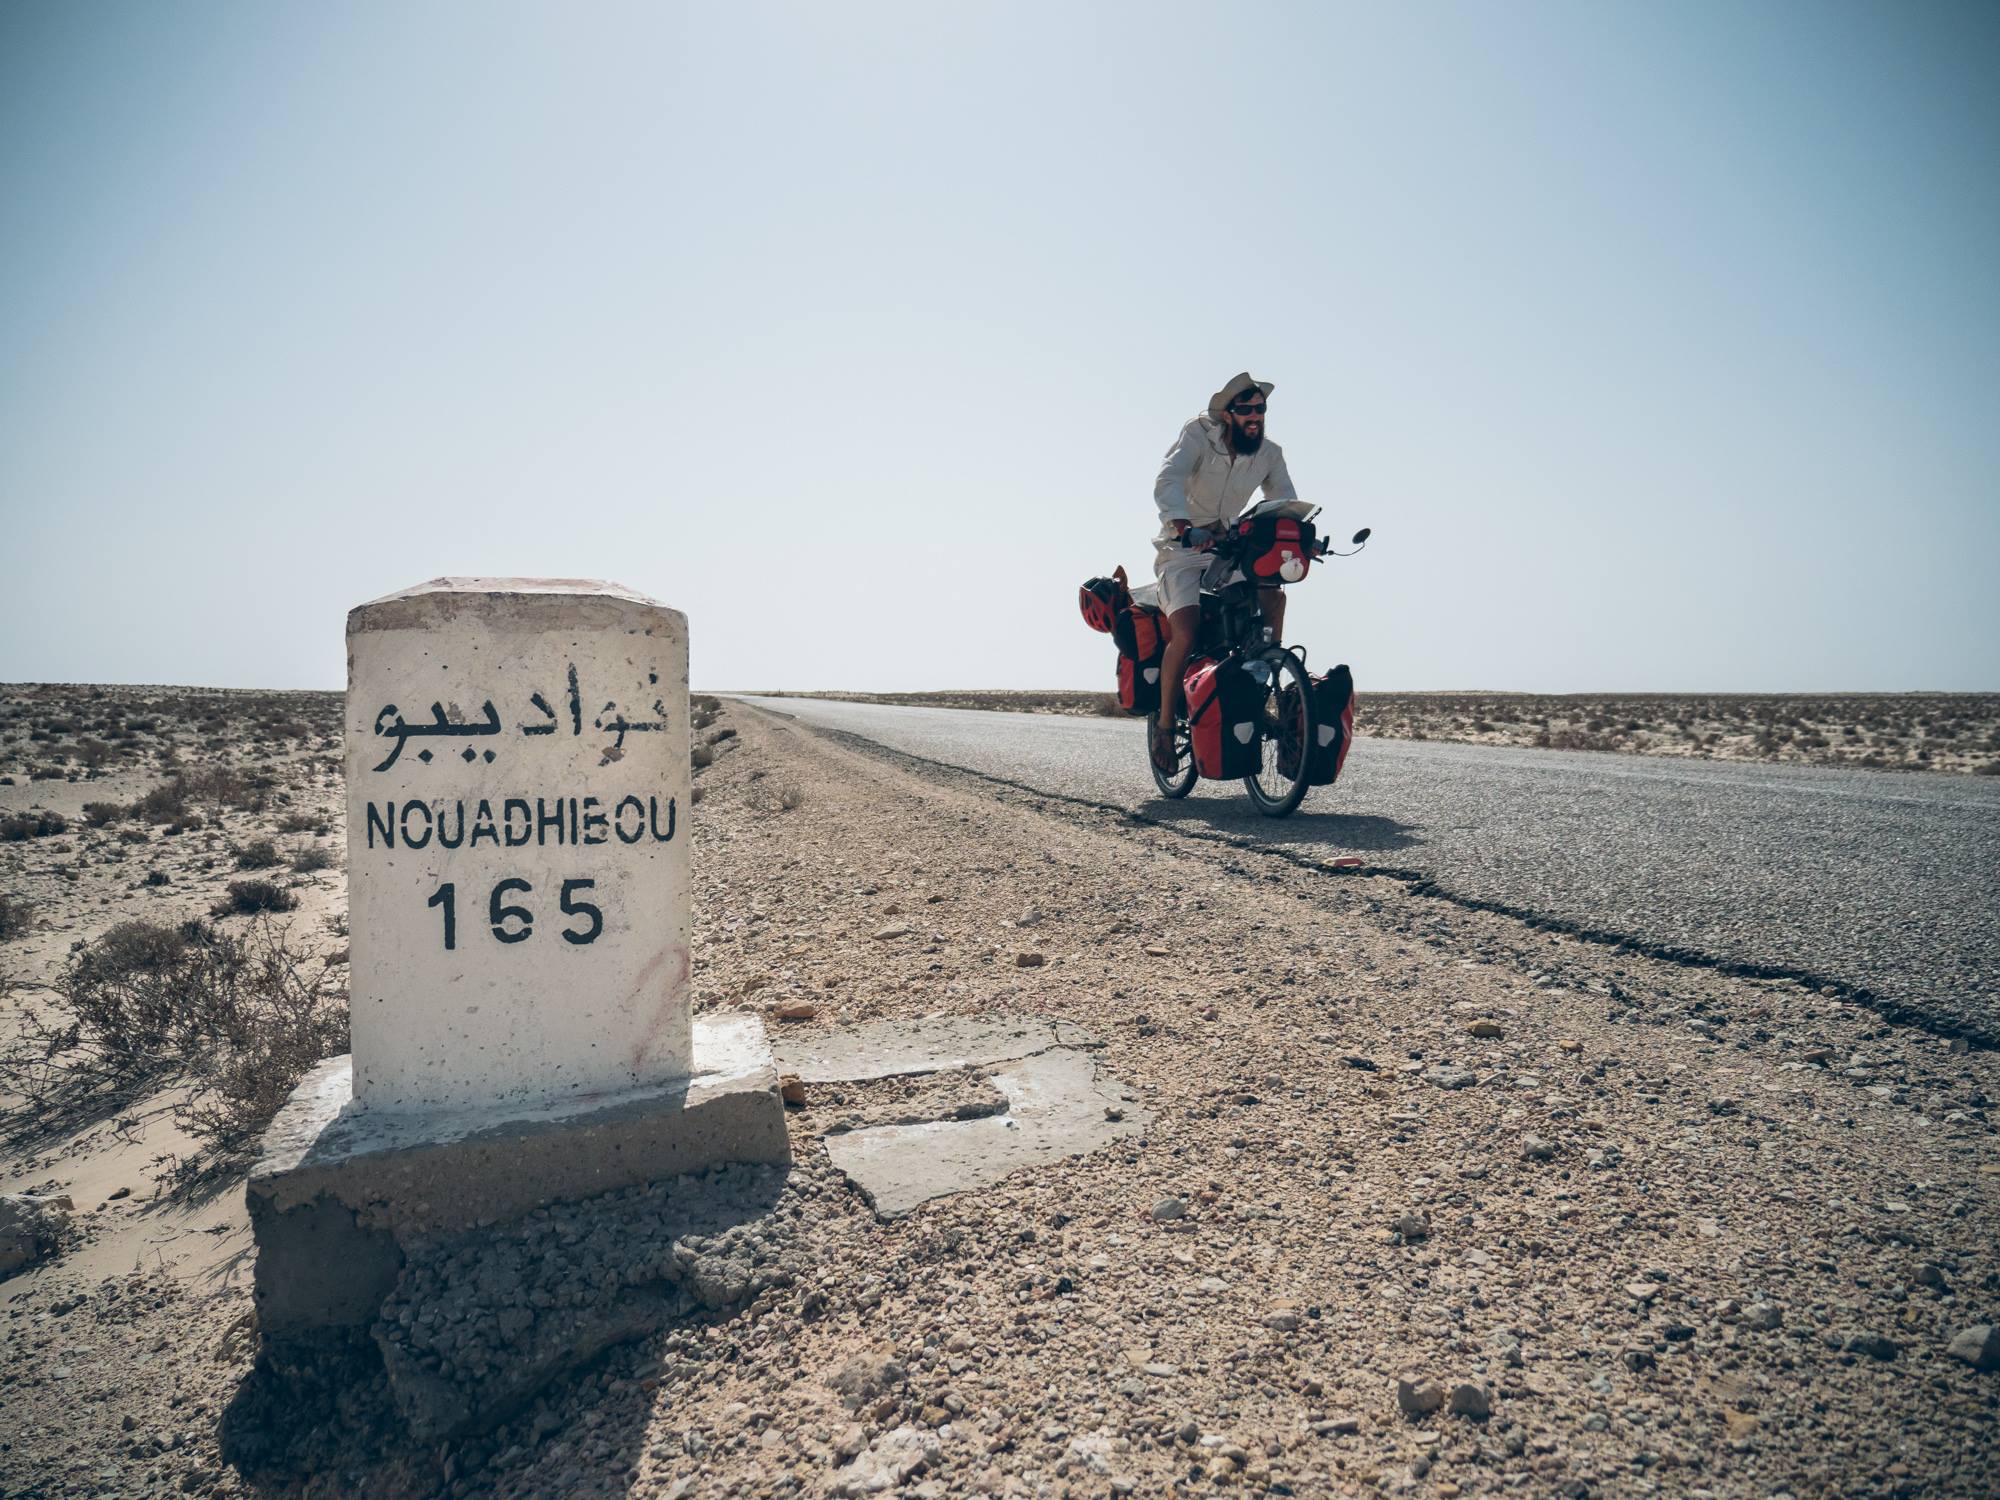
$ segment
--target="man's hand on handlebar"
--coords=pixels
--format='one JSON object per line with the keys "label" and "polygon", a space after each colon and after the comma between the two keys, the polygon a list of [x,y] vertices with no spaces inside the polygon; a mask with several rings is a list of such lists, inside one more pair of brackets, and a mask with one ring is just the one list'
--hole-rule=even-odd
{"label": "man's hand on handlebar", "polygon": [[1203,551],[1208,550],[1212,547],[1215,537],[1207,528],[1194,526],[1185,522],[1178,522],[1179,536],[1182,546]]}

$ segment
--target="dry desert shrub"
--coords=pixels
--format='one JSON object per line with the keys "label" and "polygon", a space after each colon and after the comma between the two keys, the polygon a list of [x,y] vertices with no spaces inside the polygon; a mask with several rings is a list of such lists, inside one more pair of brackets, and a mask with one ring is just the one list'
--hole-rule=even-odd
{"label": "dry desert shrub", "polygon": [[291,868],[295,873],[306,874],[331,868],[335,862],[331,851],[321,846],[310,846],[297,851],[291,859]]}
{"label": "dry desert shrub", "polygon": [[0,819],[0,842],[18,842],[33,838],[46,837],[64,833],[69,826],[62,814],[41,810],[12,814]]}
{"label": "dry desert shrub", "polygon": [[299,901],[292,892],[274,882],[262,878],[230,881],[224,895],[211,909],[212,914],[219,917],[232,915],[283,912],[295,909]]}
{"label": "dry desert shrub", "polygon": [[0,941],[7,941],[23,935],[31,929],[33,918],[31,906],[25,899],[0,892]]}
{"label": "dry desert shrub", "polygon": [[54,1015],[24,1008],[20,1033],[0,1059],[0,1084],[21,1103],[0,1118],[6,1136],[18,1139],[91,1114],[101,1116],[146,1090],[179,1081],[189,1086],[175,1116],[211,1153],[238,1151],[252,1143],[309,1067],[348,1046],[346,997],[332,961],[309,958],[282,934],[262,925],[238,937],[197,921],[175,926],[143,922],[121,923],[79,951],[55,988],[62,1005]]}
{"label": "dry desert shrub", "polygon": [[275,868],[282,860],[274,839],[263,838],[251,841],[236,852],[236,866],[245,870]]}

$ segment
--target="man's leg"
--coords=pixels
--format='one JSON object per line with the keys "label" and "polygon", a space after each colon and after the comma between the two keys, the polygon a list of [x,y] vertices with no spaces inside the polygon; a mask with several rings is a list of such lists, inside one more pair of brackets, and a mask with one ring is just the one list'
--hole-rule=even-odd
{"label": "man's leg", "polygon": [[1198,636],[1201,612],[1197,605],[1175,611],[1168,617],[1169,639],[1162,662],[1161,703],[1158,724],[1163,731],[1171,728],[1180,697],[1182,672]]}
{"label": "man's leg", "polygon": [[1260,614],[1265,624],[1271,628],[1274,640],[1281,643],[1283,639],[1283,623],[1285,611],[1285,597],[1283,589],[1278,587],[1259,588],[1258,595],[1258,605]]}

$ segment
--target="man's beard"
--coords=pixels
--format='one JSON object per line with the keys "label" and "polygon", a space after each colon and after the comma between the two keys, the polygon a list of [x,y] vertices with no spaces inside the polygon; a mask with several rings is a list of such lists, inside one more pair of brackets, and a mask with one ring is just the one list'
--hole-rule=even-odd
{"label": "man's beard", "polygon": [[1243,456],[1253,455],[1260,449],[1263,438],[1261,431],[1254,435],[1247,434],[1241,427],[1231,424],[1231,439],[1233,448],[1236,454]]}

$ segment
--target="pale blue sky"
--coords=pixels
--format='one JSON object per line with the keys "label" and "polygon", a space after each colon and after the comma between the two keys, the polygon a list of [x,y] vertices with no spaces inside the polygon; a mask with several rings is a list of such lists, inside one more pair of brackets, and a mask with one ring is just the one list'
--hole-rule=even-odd
{"label": "pale blue sky", "polygon": [[713,687],[1110,686],[1111,648],[1076,616],[1076,583],[1117,563],[1148,569],[1154,471],[1179,426],[1239,367],[1278,382],[1270,420],[1303,494],[1378,541],[1294,591],[1291,634],[1375,687],[1716,690],[2000,687],[2000,6],[1893,3],[1254,5],[74,5],[10,2],[0,22],[0,677],[338,687],[347,607],[441,572],[610,576],[689,612],[697,683]]}

